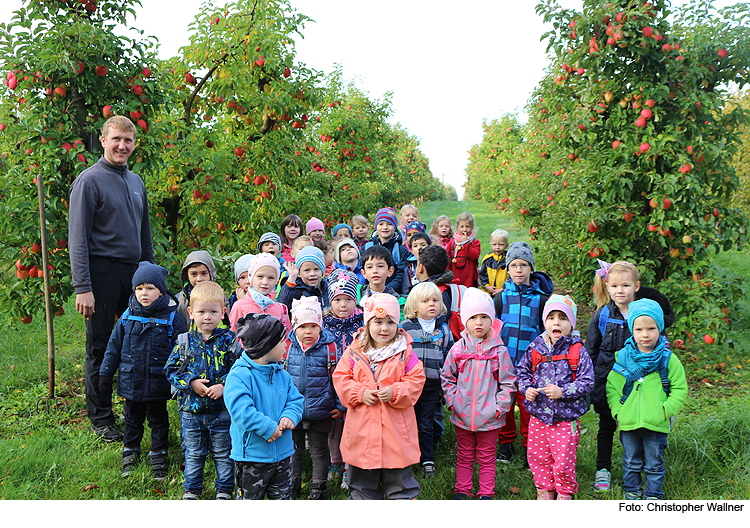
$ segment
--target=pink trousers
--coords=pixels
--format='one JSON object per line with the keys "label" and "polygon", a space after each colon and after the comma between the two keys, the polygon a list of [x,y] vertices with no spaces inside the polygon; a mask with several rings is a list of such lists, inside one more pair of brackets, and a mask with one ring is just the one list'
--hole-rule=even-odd
{"label": "pink trousers", "polygon": [[496,473],[496,445],[499,433],[499,429],[487,431],[472,432],[456,426],[455,431],[457,442],[457,464],[455,493],[463,493],[468,496],[472,496],[472,480],[475,459],[479,466],[479,488],[478,495],[494,496]]}
{"label": "pink trousers", "polygon": [[572,496],[578,492],[578,484],[576,480],[576,452],[580,438],[580,421],[559,422],[549,426],[532,416],[529,421],[528,458],[529,467],[532,472],[535,486],[541,490],[551,490],[556,491],[558,495]]}

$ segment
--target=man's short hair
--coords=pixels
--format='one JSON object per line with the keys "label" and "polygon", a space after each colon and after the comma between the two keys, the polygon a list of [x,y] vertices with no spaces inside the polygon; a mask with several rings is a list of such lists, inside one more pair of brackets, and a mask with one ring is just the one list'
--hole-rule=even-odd
{"label": "man's short hair", "polygon": [[101,137],[105,139],[110,129],[117,129],[126,132],[132,132],[135,138],[137,135],[137,129],[131,120],[124,116],[113,116],[106,121],[102,127],[101,132]]}
{"label": "man's short hair", "polygon": [[210,281],[203,281],[196,284],[190,295],[190,307],[193,308],[195,302],[216,302],[223,306],[224,306],[225,295],[221,287],[218,283]]}
{"label": "man's short hair", "polygon": [[419,255],[418,262],[424,266],[429,277],[443,273],[448,269],[450,259],[446,250],[441,245],[430,245],[420,250]]}
{"label": "man's short hair", "polygon": [[362,253],[361,264],[363,268],[366,262],[372,259],[379,259],[384,260],[389,268],[393,267],[395,266],[393,258],[390,251],[381,245],[374,245],[369,248]]}

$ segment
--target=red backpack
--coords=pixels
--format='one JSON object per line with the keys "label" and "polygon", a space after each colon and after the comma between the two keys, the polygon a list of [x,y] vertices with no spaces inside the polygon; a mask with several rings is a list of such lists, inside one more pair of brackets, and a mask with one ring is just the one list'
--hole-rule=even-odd
{"label": "red backpack", "polygon": [[572,371],[572,379],[575,380],[580,357],[581,343],[576,343],[569,347],[569,353],[550,356],[546,356],[539,353],[536,349],[532,348],[531,357],[532,383],[534,380],[534,375],[536,368],[539,363],[562,360],[566,359],[568,362]]}
{"label": "red backpack", "polygon": [[451,290],[451,307],[450,305],[451,315],[448,324],[454,340],[457,341],[461,338],[460,334],[464,330],[464,326],[460,318],[460,308],[462,298],[466,290],[466,286],[455,284],[442,284],[437,286],[442,294],[449,286]]}

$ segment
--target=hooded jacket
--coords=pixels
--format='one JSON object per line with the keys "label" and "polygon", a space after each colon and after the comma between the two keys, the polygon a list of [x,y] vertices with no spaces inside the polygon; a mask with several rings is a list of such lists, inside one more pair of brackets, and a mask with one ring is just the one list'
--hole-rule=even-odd
{"label": "hooded jacket", "polygon": [[230,415],[231,460],[265,463],[273,463],[281,461],[295,453],[291,429],[284,430],[281,436],[272,442],[267,442],[275,431],[280,420],[285,417],[291,420],[295,426],[300,422],[302,417],[303,397],[295,387],[291,377],[279,362],[261,366],[243,353],[233,366],[227,377],[223,396],[225,404]]}
{"label": "hooded jacket", "polygon": [[345,350],[350,346],[354,339],[354,336],[359,329],[363,327],[363,314],[361,310],[355,308],[355,312],[349,317],[345,319],[339,319],[332,314],[324,315],[323,320],[324,328],[332,334],[334,343],[336,344],[337,352],[337,362],[342,357]]}
{"label": "hooded jacket", "polygon": [[[444,323],[448,325],[452,314],[451,305],[452,307],[452,292],[450,287],[446,287],[442,292],[442,299],[447,311],[436,319],[436,325]],[[447,286],[450,284],[459,284],[452,271],[446,270],[445,272],[430,276],[427,280],[427,282],[432,282],[442,290],[441,286]]]}
{"label": "hooded jacket", "polygon": [[453,237],[446,248],[450,259],[449,269],[453,272],[459,283],[469,287],[476,287],[478,278],[478,261],[481,255],[481,248],[479,240],[474,238],[467,242],[459,245]]}
{"label": "hooded jacket", "polygon": [[[208,269],[211,282],[216,282],[216,268],[213,260],[210,254],[204,250],[192,251],[186,258],[181,269],[180,281],[184,288],[178,293],[177,300],[179,304],[178,311],[188,326],[191,326],[191,320],[188,311],[190,300],[190,295],[194,286],[191,285],[188,278],[188,271],[191,266],[198,264],[204,264]],[[228,313],[229,310],[229,301],[225,298],[224,303]],[[224,319],[224,323],[228,323],[228,314]]]}
{"label": "hooded jacket", "polygon": [[483,257],[478,274],[478,285],[486,292],[485,286],[491,286],[497,288],[502,288],[505,282],[508,278],[507,265],[505,254],[498,256],[493,251]]}
{"label": "hooded jacket", "polygon": [[[588,329],[586,337],[586,348],[594,365],[594,387],[590,397],[595,409],[598,414],[609,412],[606,391],[607,377],[615,361],[615,353],[624,347],[627,339],[632,335],[625,319],[613,300],[606,305],[609,311],[609,320],[606,324],[604,336],[601,333],[599,327],[600,318],[603,308],[597,310],[591,320]],[[666,329],[674,324],[675,314],[670,302],[658,289],[642,286],[635,294],[635,300],[647,298],[658,302],[664,313],[665,330],[661,333],[666,337]],[[611,321],[622,321],[621,325]]]}
{"label": "hooded jacket", "polygon": [[[169,325],[153,321],[143,323],[131,318],[117,320],[108,343],[99,374],[105,376],[112,376],[119,370],[117,389],[120,396],[130,401],[143,402],[166,400],[171,399],[171,388],[164,371],[165,364],[176,343],[178,335],[188,331],[179,313],[175,313],[172,323],[173,331],[169,336]],[[172,313],[176,311],[177,303],[173,295],[168,291],[147,307],[142,306],[134,294],[130,297],[128,306],[130,315],[163,320],[169,320]]]}
{"label": "hooded jacket", "polygon": [[269,306],[264,310],[257,304],[251,295],[247,294],[241,299],[235,302],[229,315],[230,324],[232,331],[236,332],[237,321],[241,318],[249,313],[268,314],[275,317],[281,321],[287,330],[291,330],[292,326],[289,318],[289,314],[287,306],[279,302],[275,302]]}

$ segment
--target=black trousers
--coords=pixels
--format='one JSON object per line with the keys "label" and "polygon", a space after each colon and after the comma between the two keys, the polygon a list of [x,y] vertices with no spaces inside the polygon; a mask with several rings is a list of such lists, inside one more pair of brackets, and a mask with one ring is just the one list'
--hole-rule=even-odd
{"label": "black trousers", "polygon": [[123,407],[125,418],[125,428],[123,442],[123,447],[129,449],[140,449],[141,442],[144,434],[144,424],[147,417],[151,433],[151,452],[166,451],[168,447],[169,417],[166,400],[147,402],[136,402],[126,399]]}
{"label": "black trousers", "polygon": [[617,422],[612,416],[611,412],[603,412],[599,414],[599,427],[597,435],[597,471],[601,469],[606,469],[611,472],[612,468],[612,456],[614,435],[617,427]]}
{"label": "black trousers", "polygon": [[84,367],[87,417],[96,426],[114,424],[115,420],[112,411],[112,394],[99,392],[99,372],[116,317],[120,316],[126,308],[130,296],[133,292],[131,281],[137,265],[119,262],[108,258],[90,257],[90,273],[95,304],[95,311],[91,318],[86,321],[86,338]]}

